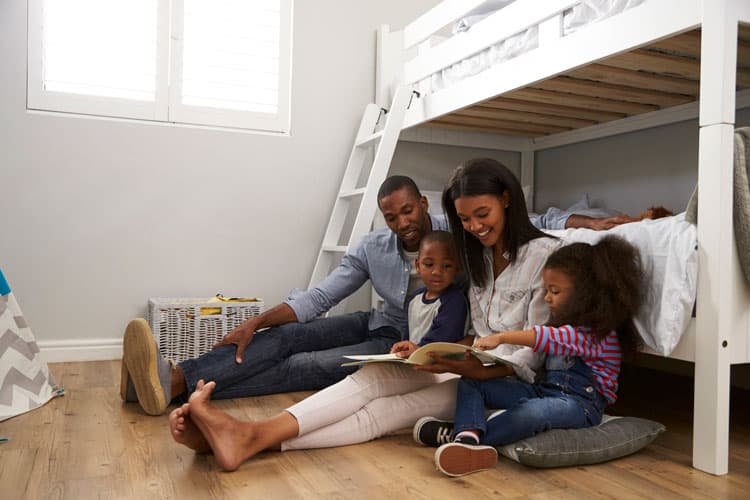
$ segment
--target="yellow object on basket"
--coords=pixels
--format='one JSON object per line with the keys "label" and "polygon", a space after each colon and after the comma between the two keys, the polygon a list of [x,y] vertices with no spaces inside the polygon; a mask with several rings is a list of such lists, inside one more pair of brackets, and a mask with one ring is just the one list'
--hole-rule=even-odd
{"label": "yellow object on basket", "polygon": [[[216,296],[211,298],[206,301],[209,302],[261,302],[263,298],[255,298],[233,297],[225,297],[221,294],[216,294]],[[201,315],[214,315],[221,314],[222,311],[220,307],[202,307],[200,310]]]}

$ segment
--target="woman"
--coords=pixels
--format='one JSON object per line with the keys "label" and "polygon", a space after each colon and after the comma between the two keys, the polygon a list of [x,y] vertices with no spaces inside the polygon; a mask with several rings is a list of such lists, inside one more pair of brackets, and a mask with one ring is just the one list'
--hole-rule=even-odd
{"label": "woman", "polygon": [[[379,384],[361,388],[372,395],[375,390],[379,396],[362,407],[351,408],[360,371],[271,418],[254,422],[241,422],[212,406],[209,402],[214,383],[200,384],[188,403],[170,414],[170,426],[175,440],[199,451],[213,451],[220,466],[232,471],[258,452],[269,449],[305,449],[358,443],[413,425],[419,417],[427,414],[442,418],[452,418],[455,410],[456,374],[479,379],[515,375],[531,383],[543,358],[528,348],[504,345],[494,352],[514,363],[516,369],[505,365],[484,366],[474,357],[468,356],[463,360],[436,359],[437,363],[414,371],[399,365],[383,364],[366,368],[379,370]],[[471,279],[469,291],[473,335],[486,336],[495,331],[519,329],[546,322],[548,313],[544,300],[541,271],[547,256],[559,246],[558,240],[548,237],[530,223],[520,185],[514,175],[500,163],[491,159],[474,159],[466,162],[456,169],[443,194],[443,202],[460,258]]]}

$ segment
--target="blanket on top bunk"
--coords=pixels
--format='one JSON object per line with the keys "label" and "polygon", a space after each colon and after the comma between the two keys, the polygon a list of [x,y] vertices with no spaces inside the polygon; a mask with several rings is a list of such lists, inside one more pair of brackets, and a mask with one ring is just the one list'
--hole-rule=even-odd
{"label": "blanket on top bunk", "polygon": [[[495,44],[480,52],[454,64],[432,75],[420,84],[420,90],[427,92],[436,92],[502,62],[538,47],[538,27],[531,27]],[[637,6],[646,0],[583,0],[578,4],[563,13],[563,34],[568,35],[587,25],[597,22]],[[488,0],[453,23],[452,36],[461,35],[489,16],[515,2],[517,0]]]}
{"label": "blanket on top bunk", "polygon": [[[750,148],[750,127],[743,127],[735,130],[734,141],[734,186],[733,193],[734,197],[733,220],[736,243],[740,263],[746,279],[750,285]],[[686,211],[686,220],[695,224],[697,223],[698,193],[697,185],[689,201]]]}

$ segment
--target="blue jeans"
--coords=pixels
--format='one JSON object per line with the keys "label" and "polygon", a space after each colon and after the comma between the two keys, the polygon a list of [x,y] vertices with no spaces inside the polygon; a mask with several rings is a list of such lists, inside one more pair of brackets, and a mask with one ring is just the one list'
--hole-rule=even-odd
{"label": "blue jeans", "polygon": [[401,336],[397,328],[383,327],[372,331],[368,329],[369,313],[359,312],[329,318],[319,319],[306,323],[289,323],[256,334],[248,345],[241,364],[237,364],[235,358],[236,349],[234,345],[220,347],[194,359],[184,361],[179,364],[184,374],[188,395],[193,392],[199,379],[216,382],[216,387],[211,398],[220,399],[253,396],[295,391],[320,389],[337,382],[355,371],[357,367],[341,367],[344,355],[388,353],[394,342],[399,341]]}
{"label": "blue jeans", "polygon": [[[466,430],[480,431],[480,443],[495,446],[508,444],[553,428],[580,428],[599,425],[607,401],[596,388],[590,368],[583,363],[579,357],[570,369],[548,371],[544,381],[537,384],[530,384],[514,377],[509,377],[486,380],[460,379],[458,387],[454,434]],[[485,407],[507,409],[503,413],[487,421],[485,417]]]}

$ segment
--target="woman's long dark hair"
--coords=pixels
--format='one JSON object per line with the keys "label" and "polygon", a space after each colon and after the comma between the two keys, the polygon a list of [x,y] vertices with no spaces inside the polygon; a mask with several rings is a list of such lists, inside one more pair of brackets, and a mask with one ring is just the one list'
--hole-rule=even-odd
{"label": "woman's long dark hair", "polygon": [[617,333],[624,354],[633,354],[639,346],[640,338],[632,320],[641,306],[644,281],[644,274],[639,252],[630,244],[622,238],[610,235],[605,237],[593,246],[586,243],[575,243],[560,248],[550,255],[545,265],[545,269],[555,269],[567,275],[573,283],[573,291],[569,299],[556,313],[549,323],[555,326],[569,325],[589,327],[596,338],[600,340],[606,337],[614,329]]}
{"label": "woman's long dark hair", "polygon": [[519,248],[529,241],[547,235],[532,225],[529,219],[525,201],[520,184],[512,172],[497,160],[486,158],[467,160],[457,167],[442,194],[442,205],[447,216],[459,256],[474,285],[484,286],[487,279],[487,265],[483,257],[483,247],[479,240],[471,235],[467,235],[457,214],[454,203],[457,198],[469,196],[490,195],[500,198],[504,193],[508,194],[509,203],[505,211],[505,228],[502,236],[504,248],[509,254],[511,263],[516,259]]}

